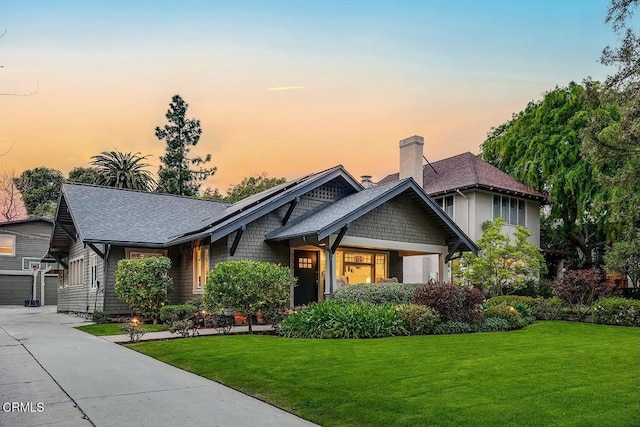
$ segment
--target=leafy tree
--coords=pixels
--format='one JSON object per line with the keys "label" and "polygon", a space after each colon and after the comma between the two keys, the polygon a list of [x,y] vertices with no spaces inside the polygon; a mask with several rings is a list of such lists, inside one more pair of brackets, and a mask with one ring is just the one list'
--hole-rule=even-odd
{"label": "leafy tree", "polygon": [[173,289],[173,282],[168,273],[171,267],[171,260],[166,257],[153,257],[140,259],[123,259],[118,262],[115,277],[115,292],[119,299],[128,304],[134,312],[152,319],[155,325],[159,319],[161,307],[169,302],[168,293]]}
{"label": "leafy tree", "polygon": [[640,170],[637,166],[640,162],[640,150],[637,143],[640,138],[640,51],[640,38],[628,24],[638,5],[638,0],[612,0],[606,20],[622,38],[620,46],[615,48],[606,47],[600,60],[603,64],[615,67],[616,71],[608,77],[603,86],[593,85],[589,94],[590,102],[607,105],[609,108],[600,108],[597,114],[591,117],[590,123],[584,133],[584,151],[593,166],[598,172],[601,186],[606,189],[609,196],[600,206],[600,210],[609,213],[609,222],[617,227],[611,238],[633,239],[640,224]]}
{"label": "leafy tree", "polygon": [[201,197],[212,200],[222,201],[230,203],[234,203],[252,195],[256,194],[286,182],[286,178],[271,178],[264,172],[259,175],[252,177],[246,177],[238,184],[230,186],[227,190],[226,196],[223,196],[217,189],[213,190],[207,188]]}
{"label": "leafy tree", "polygon": [[201,166],[211,160],[211,155],[193,157],[189,156],[190,149],[199,142],[202,132],[199,119],[186,119],[188,105],[178,94],[173,97],[166,115],[168,123],[163,127],[156,127],[155,134],[158,139],[166,142],[166,154],[160,157],[161,163],[158,173],[159,178],[157,190],[159,192],[190,196],[196,196],[203,180],[215,174],[217,167],[191,169],[192,166]]}
{"label": "leafy tree", "polygon": [[607,193],[600,184],[590,164],[581,152],[582,144],[581,132],[588,126],[591,117],[600,107],[598,103],[586,102],[584,86],[572,82],[567,87],[557,88],[546,93],[541,101],[529,103],[526,108],[506,123],[492,130],[483,144],[481,156],[488,162],[549,197],[550,209],[548,216],[542,218],[542,247],[566,257],[578,248],[583,267],[593,265],[592,255],[595,249],[604,247],[608,223],[605,213],[594,214],[593,203],[606,199]]}
{"label": "leafy tree", "polygon": [[457,273],[467,282],[479,288],[484,288],[491,297],[511,293],[527,286],[527,280],[537,277],[546,270],[544,260],[538,248],[526,239],[532,234],[525,228],[521,226],[516,226],[512,242],[509,236],[502,233],[504,220],[500,217],[491,222],[487,221],[483,225],[483,235],[477,242],[479,249],[478,256],[466,252],[462,257]]}
{"label": "leafy tree", "polygon": [[614,243],[608,250],[604,258],[607,270],[618,272],[624,276],[628,276],[631,280],[633,287],[637,287],[640,280],[640,232],[637,233],[634,239],[627,241],[619,241]]}
{"label": "leafy tree", "polygon": [[143,163],[149,156],[141,156],[139,152],[134,154],[130,153],[123,153],[117,151],[103,152],[99,155],[93,156],[91,164],[95,167],[97,174],[96,184],[112,187],[132,189],[146,191],[151,191],[154,184],[153,178],[150,172],[144,169],[150,165]]}
{"label": "leafy tree", "polygon": [[92,167],[87,168],[83,167],[74,167],[69,173],[67,180],[71,182],[89,184],[94,184],[98,181],[99,175],[96,168]]}
{"label": "leafy tree", "polygon": [[209,307],[216,310],[232,308],[248,315],[249,332],[252,332],[251,316],[260,311],[271,311],[275,308],[283,308],[290,302],[290,287],[296,283],[296,279],[292,275],[290,269],[273,263],[244,260],[217,263],[209,274],[203,298],[203,302]]}
{"label": "leafy tree", "polygon": [[32,169],[26,170],[13,180],[21,194],[27,213],[31,217],[36,217],[40,216],[50,218],[55,214],[55,207],[60,193],[61,183],[63,179],[62,173],[57,170],[42,166]]}

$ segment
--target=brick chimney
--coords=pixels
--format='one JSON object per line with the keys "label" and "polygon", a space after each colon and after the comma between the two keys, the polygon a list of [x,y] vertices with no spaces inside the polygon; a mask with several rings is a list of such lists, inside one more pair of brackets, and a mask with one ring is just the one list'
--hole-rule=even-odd
{"label": "brick chimney", "polygon": [[421,188],[423,185],[423,154],[424,138],[421,136],[415,135],[399,141],[400,161],[399,178],[402,179],[412,177]]}

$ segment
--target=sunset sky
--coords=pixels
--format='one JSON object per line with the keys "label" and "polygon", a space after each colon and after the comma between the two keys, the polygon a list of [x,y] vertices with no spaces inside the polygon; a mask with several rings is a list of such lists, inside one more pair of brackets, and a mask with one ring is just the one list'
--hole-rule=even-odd
{"label": "sunset sky", "polygon": [[42,165],[60,170],[66,175],[74,166],[89,166],[90,156],[112,149],[149,154],[154,174],[165,145],[154,137],[154,128],[166,122],[164,116],[172,96],[179,93],[190,106],[189,116],[201,120],[203,135],[194,154],[211,153],[218,173],[206,183],[224,192],[229,185],[264,171],[272,176],[293,178],[342,163],[355,177],[369,173],[376,180],[398,170],[398,140],[417,134],[425,137],[425,155],[432,161],[467,151],[477,153],[490,128],[500,125],[546,91],[589,76],[602,80],[610,71],[597,62],[603,48],[618,41],[604,20],[610,0],[581,0],[265,1],[0,1],[0,52],[0,93],[32,96],[0,96],[0,153],[12,148],[0,160],[0,168],[20,171]]}

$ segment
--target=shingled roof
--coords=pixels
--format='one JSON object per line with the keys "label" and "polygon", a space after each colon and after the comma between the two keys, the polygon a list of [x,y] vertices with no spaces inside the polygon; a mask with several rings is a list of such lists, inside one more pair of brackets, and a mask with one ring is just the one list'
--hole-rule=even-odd
{"label": "shingled roof", "polygon": [[[485,189],[489,191],[513,195],[540,201],[546,201],[546,196],[534,190],[470,152],[461,154],[431,163],[433,169],[428,165],[423,165],[423,188],[430,196],[435,197],[460,190],[460,191],[475,188]],[[386,176],[377,184],[384,184],[399,180],[399,173]]]}

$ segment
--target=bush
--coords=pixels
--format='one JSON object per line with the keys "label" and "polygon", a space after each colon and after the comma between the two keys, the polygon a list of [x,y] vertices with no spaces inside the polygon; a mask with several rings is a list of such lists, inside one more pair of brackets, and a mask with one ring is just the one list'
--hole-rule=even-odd
{"label": "bush", "polygon": [[296,338],[375,338],[410,334],[405,327],[400,313],[393,305],[379,305],[367,303],[342,302],[330,300],[318,303],[311,303],[305,308],[291,315],[280,324],[278,333],[285,337]]}
{"label": "bush", "polygon": [[485,308],[488,308],[497,305],[505,304],[514,307],[522,317],[523,322],[526,324],[533,324],[538,315],[540,300],[532,297],[511,295],[507,295],[505,296],[500,296],[489,299],[485,304]]}
{"label": "bush", "polygon": [[198,309],[196,306],[189,304],[184,304],[180,305],[167,305],[162,307],[160,311],[160,320],[164,322],[170,323],[178,321],[191,320],[193,316],[197,313]]}
{"label": "bush", "polygon": [[581,320],[594,302],[603,297],[608,296],[613,292],[613,287],[605,282],[601,273],[595,268],[589,269],[566,271],[561,278],[556,279],[553,284],[554,293],[569,305],[573,312],[578,315]]}
{"label": "bush", "polygon": [[480,326],[479,330],[482,332],[497,332],[508,331],[513,329],[509,321],[499,317],[487,317]]}
{"label": "bush", "polygon": [[227,308],[232,308],[247,315],[248,319],[249,332],[252,332],[251,318],[257,311],[269,312],[286,307],[290,299],[290,287],[296,283],[296,279],[292,275],[290,269],[273,263],[244,260],[217,263],[209,273],[203,300],[206,306],[217,311]]}
{"label": "bush", "polygon": [[439,321],[439,317],[433,309],[425,306],[411,304],[409,305],[402,305],[397,308],[401,315],[405,327],[409,333],[413,335],[432,334],[435,326]]}
{"label": "bush", "polygon": [[159,316],[160,308],[168,302],[168,294],[171,290],[173,285],[172,279],[168,275],[171,265],[170,259],[166,257],[152,257],[140,259],[123,259],[118,262],[115,277],[115,290],[117,297],[129,305],[134,312],[152,319],[155,324]]}
{"label": "bush", "polygon": [[449,283],[435,283],[421,286],[416,291],[413,298],[413,303],[421,305],[425,305],[432,308],[436,311],[443,322],[452,321],[457,321],[467,323],[478,323],[482,322],[482,309],[483,297],[481,292],[476,288],[464,286],[460,286]]}
{"label": "bush", "polygon": [[616,297],[604,298],[596,303],[593,308],[593,318],[595,323],[625,326],[640,326],[640,301]]}
{"label": "bush", "polygon": [[438,335],[455,334],[459,334],[470,333],[474,332],[474,329],[469,323],[456,321],[447,321],[437,324],[434,328],[434,334]]}
{"label": "bush", "polygon": [[514,291],[513,295],[536,297],[547,298],[551,298],[553,294],[552,282],[547,279],[542,279],[536,280],[528,279],[525,288],[520,289]]}
{"label": "bush", "polygon": [[510,305],[504,303],[502,304],[492,306],[485,310],[484,317],[485,315],[485,319],[490,318],[499,318],[503,319],[507,321],[511,327],[510,329],[517,329],[522,327],[526,325],[526,323],[521,315],[516,308]]}
{"label": "bush", "polygon": [[193,329],[193,336],[197,335],[196,334],[196,329],[192,320],[175,320],[170,324],[169,331],[172,333],[177,333],[185,337],[189,337],[189,331]]}
{"label": "bush", "polygon": [[424,285],[420,284],[388,283],[381,283],[379,284],[363,284],[344,286],[335,291],[331,298],[336,301],[355,302],[364,302],[376,304],[410,304],[416,289]]}
{"label": "bush", "polygon": [[136,343],[147,331],[140,323],[135,321],[131,321],[131,322],[120,325],[119,328],[122,333],[129,336],[131,342]]}
{"label": "bush", "polygon": [[554,297],[547,299],[540,299],[538,305],[538,311],[537,318],[543,320],[557,320],[561,319],[564,306],[564,302],[558,297]]}
{"label": "bush", "polygon": [[92,319],[95,323],[99,324],[103,324],[108,322],[109,321],[109,317],[108,316],[105,312],[98,310],[97,310],[92,313]]}

